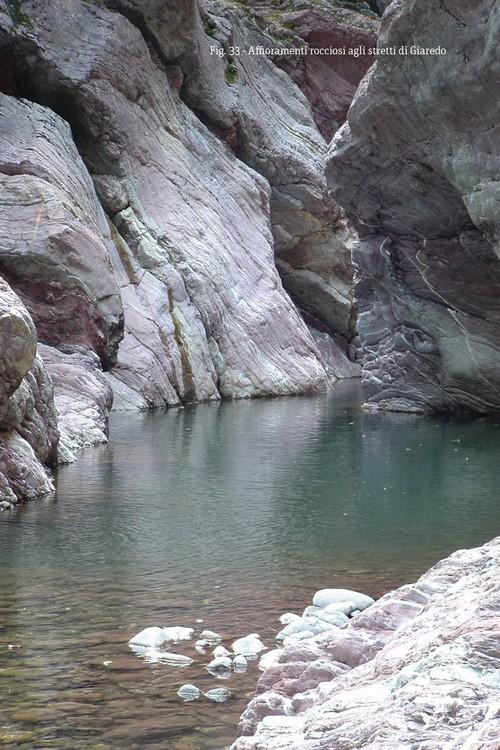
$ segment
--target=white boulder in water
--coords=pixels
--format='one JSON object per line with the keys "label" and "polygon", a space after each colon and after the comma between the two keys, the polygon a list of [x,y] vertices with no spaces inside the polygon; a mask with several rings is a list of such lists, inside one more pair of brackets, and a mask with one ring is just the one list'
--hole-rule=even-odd
{"label": "white boulder in water", "polygon": [[207,666],[206,668],[210,673],[226,672],[230,671],[232,667],[232,659],[226,656],[215,657]]}
{"label": "white boulder in water", "polygon": [[132,647],[153,648],[157,648],[168,640],[163,628],[154,626],[146,628],[129,640],[128,644]]}
{"label": "white boulder in water", "polygon": [[209,645],[215,645],[221,641],[222,637],[215,632],[206,629],[201,632],[201,638],[208,642]]}
{"label": "white boulder in water", "polygon": [[209,699],[218,702],[223,702],[227,700],[231,696],[231,692],[225,688],[217,688],[210,690],[203,694]]}
{"label": "white boulder in water", "polygon": [[185,684],[180,687],[176,694],[186,702],[198,699],[201,694],[201,690],[197,687],[191,684]]}
{"label": "white boulder in water", "polygon": [[178,642],[184,640],[189,640],[195,631],[191,628],[175,626],[171,627],[162,627],[155,626],[146,628],[128,641],[130,647],[150,648],[155,649],[167,642]]}
{"label": "white boulder in water", "polygon": [[246,657],[253,657],[258,655],[259,653],[267,648],[261,641],[259,635],[254,633],[234,641],[232,645],[233,651],[236,655],[242,655]]}
{"label": "white boulder in water", "polygon": [[229,651],[223,646],[220,645],[215,647],[213,651],[213,656],[216,658],[221,657],[225,657],[230,655],[230,651]]}
{"label": "white boulder in water", "polygon": [[193,637],[194,629],[186,627],[178,626],[172,626],[163,628],[167,638],[170,641],[177,642],[185,640],[189,640]]}
{"label": "white boulder in water", "polygon": [[367,595],[355,591],[344,589],[323,589],[316,592],[313,598],[313,605],[324,608],[334,603],[349,601],[353,603],[355,609],[363,610],[374,603],[374,599]]}
{"label": "white boulder in water", "polygon": [[244,655],[238,654],[240,655],[235,656],[233,660],[233,665],[234,671],[238,673],[244,673],[247,669],[247,660]]}

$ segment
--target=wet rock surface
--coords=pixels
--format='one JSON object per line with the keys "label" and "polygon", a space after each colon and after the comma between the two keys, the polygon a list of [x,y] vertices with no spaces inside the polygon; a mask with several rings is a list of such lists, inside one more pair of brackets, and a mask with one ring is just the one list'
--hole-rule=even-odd
{"label": "wet rock surface", "polygon": [[443,3],[393,2],[384,14],[378,46],[398,50],[407,46],[408,53],[381,55],[360,86],[348,116],[348,122],[335,136],[329,151],[327,175],[335,196],[355,222],[362,236],[353,258],[358,272],[355,292],[359,310],[359,330],[364,346],[364,382],[369,403],[388,409],[479,412],[498,411],[499,312],[497,303],[500,266],[498,259],[498,160],[498,99],[490,94],[499,81],[495,58],[498,17],[490,0],[478,3],[472,11],[459,2]]}
{"label": "wet rock surface", "polygon": [[333,747],[396,749],[403,746],[425,748],[494,747],[498,730],[499,657],[494,641],[500,615],[499,604],[500,538],[481,547],[456,552],[432,568],[414,584],[404,586],[386,595],[352,619],[343,629],[337,628],[284,649],[275,664],[266,671],[259,682],[257,693],[241,720],[240,731],[245,734],[232,745],[232,750],[264,750],[277,748],[318,750]]}

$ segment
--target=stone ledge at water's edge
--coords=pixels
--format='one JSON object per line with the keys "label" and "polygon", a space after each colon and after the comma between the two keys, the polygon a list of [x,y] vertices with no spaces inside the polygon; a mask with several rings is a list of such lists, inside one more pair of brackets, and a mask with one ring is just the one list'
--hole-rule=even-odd
{"label": "stone ledge at water's edge", "polygon": [[355,616],[346,624],[284,648],[278,659],[260,678],[255,696],[242,717],[239,730],[243,735],[231,746],[233,750],[411,750],[498,750],[500,728],[500,537],[478,548],[458,551],[436,564],[414,584],[404,586],[388,594]]}

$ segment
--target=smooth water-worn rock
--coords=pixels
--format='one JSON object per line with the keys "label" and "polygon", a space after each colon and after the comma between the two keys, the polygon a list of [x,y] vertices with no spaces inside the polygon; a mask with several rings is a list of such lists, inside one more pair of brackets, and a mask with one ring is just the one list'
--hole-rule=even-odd
{"label": "smooth water-worn rock", "polygon": [[54,400],[57,411],[57,421],[59,430],[58,455],[60,463],[69,463],[77,459],[75,453],[83,448],[107,442],[108,436],[107,418],[113,402],[113,394],[108,381],[105,377],[97,355],[90,351],[84,354],[77,352],[66,354],[52,347],[39,344],[39,352],[52,380],[54,391]]}
{"label": "smooth water-worn rock", "polygon": [[231,691],[225,688],[214,688],[204,693],[205,697],[206,697],[210,700],[221,703],[227,701],[231,696]]}
{"label": "smooth water-worn rock", "polygon": [[256,657],[259,653],[267,648],[262,642],[257,634],[251,634],[238,639],[236,639],[232,644],[233,652],[237,655],[241,655],[247,657]]}
{"label": "smooth water-worn rock", "polygon": [[363,343],[363,381],[368,402],[382,408],[411,411],[458,411],[484,413],[500,410],[499,330],[500,252],[498,124],[500,120],[500,101],[490,93],[500,85],[496,53],[500,22],[495,1],[481,0],[471,8],[459,0],[411,2],[393,2],[384,13],[378,46],[388,49],[407,48],[407,54],[380,54],[359,88],[348,115],[348,121],[334,137],[329,152],[327,174],[333,193],[357,226],[362,238],[354,253],[359,333]]}
{"label": "smooth water-worn rock", "polygon": [[[341,210],[328,193],[323,167],[326,144],[316,128],[307,99],[290,77],[278,69],[269,55],[252,52],[259,49],[282,46],[282,39],[272,37],[277,12],[275,7],[261,8],[255,14],[247,6],[210,0],[204,3],[205,21],[213,30],[207,37],[200,17],[192,7],[169,4],[158,12],[157,4],[148,2],[143,13],[145,22],[169,60],[175,60],[182,71],[182,97],[214,130],[221,132],[237,157],[265,177],[271,187],[270,216],[278,267],[286,289],[301,307],[328,325],[331,329],[348,337],[352,336],[352,266],[349,252],[355,235],[344,223]],[[181,18],[184,29],[174,48],[164,32],[166,23],[178,24]],[[230,60],[224,53],[231,48],[241,51]],[[325,19],[316,18],[316,27],[320,29]]]}
{"label": "smooth water-worn rock", "polygon": [[144,629],[134,636],[128,641],[129,645],[144,648],[157,648],[168,640],[163,627],[153,626]]}
{"label": "smooth water-worn rock", "polygon": [[95,351],[105,367],[115,362],[118,343],[122,335],[122,308],[118,288],[111,266],[109,251],[112,243],[104,214],[96,197],[93,184],[76,148],[69,124],[48,108],[0,94],[2,117],[0,125],[0,228],[2,239],[0,250],[0,270],[19,295],[32,315],[40,342],[57,347],[78,347]]}
{"label": "smooth water-worn rock", "polygon": [[42,361],[37,354],[36,332],[31,317],[19,298],[4,280],[0,278],[0,501],[4,510],[22,500],[31,499],[53,493],[54,487],[50,474],[46,467],[55,465],[57,461],[57,444],[59,436],[53,396],[52,382]]}
{"label": "smooth water-worn rock", "polygon": [[194,633],[194,629],[182,626],[172,626],[166,627],[152,626],[144,629],[130,639],[127,643],[132,647],[150,648],[154,649],[161,646],[166,643],[176,643],[191,639]]}
{"label": "smooth water-worn rock", "polygon": [[141,655],[146,662],[153,663],[161,663],[178,667],[185,667],[189,666],[193,663],[193,659],[187,655],[159,650],[153,648],[151,649],[146,649]]}
{"label": "smooth water-worn rock", "polygon": [[180,687],[177,691],[177,695],[187,702],[190,701],[195,700],[201,696],[201,690],[197,687],[191,684],[185,684]]}
{"label": "smooth water-worn rock", "polygon": [[[347,628],[319,635],[304,644],[296,644],[283,650],[277,662],[262,675],[254,698],[242,718],[240,728],[244,735],[232,745],[232,750],[304,750],[344,747],[375,750],[398,750],[402,747],[424,747],[433,749],[495,747],[498,725],[499,660],[495,640],[500,618],[499,576],[500,572],[500,537],[482,547],[456,552],[433,567],[416,583],[391,592],[357,615]],[[269,706],[282,709],[284,730],[278,738],[267,718]],[[297,720],[289,724],[289,712]]]}
{"label": "smooth water-worn rock", "polygon": [[355,606],[351,608],[362,610],[372,605],[374,601],[372,598],[362,593],[346,589],[321,589],[314,594],[313,599],[313,605],[317,607],[325,609],[331,605],[340,604],[342,605],[346,602],[352,602]]}
{"label": "smooth water-worn rock", "polygon": [[226,673],[231,671],[233,662],[231,658],[227,656],[218,656],[210,661],[206,668],[208,672],[217,673]]}

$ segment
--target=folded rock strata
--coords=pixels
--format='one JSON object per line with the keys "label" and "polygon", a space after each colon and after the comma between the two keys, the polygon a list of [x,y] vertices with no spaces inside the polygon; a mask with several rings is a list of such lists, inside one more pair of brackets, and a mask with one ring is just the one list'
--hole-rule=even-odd
{"label": "folded rock strata", "polygon": [[[438,0],[400,2],[395,0],[384,14],[378,46],[397,52],[379,56],[358,90],[346,123],[333,139],[329,152],[327,174],[334,194],[355,222],[362,237],[353,256],[357,271],[355,293],[359,310],[358,329],[364,345],[364,384],[369,402],[382,408],[486,413],[500,410],[500,351],[498,294],[500,279],[498,149],[500,102],[492,92],[498,88],[497,41],[500,22],[496,2],[483,0],[470,9],[458,0],[443,3]],[[406,46],[408,54],[397,53]]]}
{"label": "folded rock strata", "polygon": [[441,750],[493,748],[497,746],[499,722],[500,659],[495,637],[500,623],[500,537],[482,547],[458,551],[440,562],[413,584],[404,586],[385,596],[351,620],[349,624],[283,649],[278,662],[264,673],[259,682],[257,693],[242,718],[240,729],[244,735],[232,745],[232,750],[325,750],[329,748],[398,750],[402,747]]}

